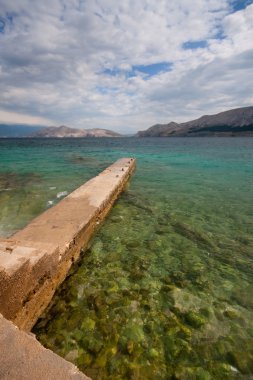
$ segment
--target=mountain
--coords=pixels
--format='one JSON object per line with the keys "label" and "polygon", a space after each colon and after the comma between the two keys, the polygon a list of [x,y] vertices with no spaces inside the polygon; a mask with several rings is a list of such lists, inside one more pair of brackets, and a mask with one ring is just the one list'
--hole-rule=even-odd
{"label": "mountain", "polygon": [[187,122],[181,123],[170,122],[169,124],[157,124],[144,131],[139,131],[137,134],[138,137],[158,137],[197,136],[253,136],[253,106],[249,107],[246,107],[234,109],[213,115],[205,115],[195,120]]}
{"label": "mountain", "polygon": [[31,135],[30,137],[41,138],[48,138],[52,137],[57,138],[63,138],[70,137],[74,138],[87,137],[121,137],[121,135],[115,132],[109,130],[103,129],[93,128],[95,129],[76,129],[65,126],[60,126],[58,127],[47,127]]}
{"label": "mountain", "polygon": [[3,137],[26,137],[32,134],[33,133],[37,132],[43,128],[42,126],[33,126],[21,124],[0,124],[0,138]]}
{"label": "mountain", "polygon": [[139,131],[138,134],[139,137],[157,137],[157,136],[161,137],[166,136],[170,134],[174,133],[174,131],[178,131],[179,128],[180,130],[180,125],[174,122],[170,122],[169,124],[155,124],[145,131]]}

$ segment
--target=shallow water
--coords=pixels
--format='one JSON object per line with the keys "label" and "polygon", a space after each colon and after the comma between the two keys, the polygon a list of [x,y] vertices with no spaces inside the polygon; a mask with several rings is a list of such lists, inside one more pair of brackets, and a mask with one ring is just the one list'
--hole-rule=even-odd
{"label": "shallow water", "polygon": [[106,221],[66,280],[57,292],[49,309],[33,329],[43,344],[74,363],[94,379],[249,379],[253,373],[253,298],[253,268],[252,264],[253,242],[253,138],[211,138],[131,139],[34,140],[0,140],[0,231],[6,236],[29,221],[47,207],[49,200],[57,202],[59,192],[70,191],[120,157],[134,155],[137,159],[137,169],[127,189],[117,202]]}

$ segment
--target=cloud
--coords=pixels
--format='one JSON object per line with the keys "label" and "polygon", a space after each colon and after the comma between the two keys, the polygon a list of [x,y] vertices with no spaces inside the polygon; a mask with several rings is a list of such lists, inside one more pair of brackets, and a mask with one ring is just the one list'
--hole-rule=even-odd
{"label": "cloud", "polygon": [[0,123],[16,124],[23,123],[21,124],[34,125],[47,125],[52,124],[52,121],[46,118],[34,116],[23,114],[1,110],[0,111]]}
{"label": "cloud", "polygon": [[155,122],[179,121],[234,107],[252,104],[251,90],[253,83],[252,73],[253,27],[253,3],[246,1],[238,8],[233,0],[197,0],[193,3],[189,0],[160,0],[158,5],[156,0],[123,1],[107,0],[46,0],[42,1],[22,0],[0,0],[1,9],[0,20],[0,78],[1,84],[0,107],[9,116],[12,112],[20,116],[20,122],[27,120],[24,115],[48,120],[55,124],[64,123],[74,127],[103,127],[130,133],[149,126]]}

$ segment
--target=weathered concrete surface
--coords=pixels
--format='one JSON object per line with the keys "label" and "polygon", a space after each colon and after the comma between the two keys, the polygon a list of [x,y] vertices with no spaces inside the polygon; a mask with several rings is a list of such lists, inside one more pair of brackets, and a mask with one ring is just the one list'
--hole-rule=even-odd
{"label": "weathered concrete surface", "polygon": [[44,347],[31,335],[19,330],[13,323],[7,320],[0,314],[0,380],[55,380],[59,379],[64,380],[86,380],[90,379],[82,373],[72,364],[68,362]]}
{"label": "weathered concrete surface", "polygon": [[4,317],[12,321],[21,329],[29,331],[36,322],[38,318],[48,305],[58,285],[64,280],[69,269],[74,261],[79,257],[81,248],[86,246],[91,236],[98,227],[125,186],[131,174],[135,168],[135,159],[125,158],[117,161],[96,177],[87,182],[56,205],[35,219],[27,226],[7,240],[0,241],[0,311]]}

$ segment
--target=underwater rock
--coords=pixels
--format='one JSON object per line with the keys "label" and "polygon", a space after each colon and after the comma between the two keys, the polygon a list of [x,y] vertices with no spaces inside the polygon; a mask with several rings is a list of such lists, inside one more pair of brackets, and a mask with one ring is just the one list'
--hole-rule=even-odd
{"label": "underwater rock", "polygon": [[108,359],[108,355],[107,351],[103,350],[102,350],[98,356],[96,358],[94,365],[97,367],[104,368],[106,365]]}
{"label": "underwater rock", "polygon": [[172,222],[171,224],[173,227],[176,233],[177,233],[194,242],[197,243],[203,244],[212,248],[216,248],[215,247],[212,241],[203,232],[197,231],[186,224],[181,222]]}
{"label": "underwater rock", "polygon": [[93,354],[98,354],[101,350],[103,348],[103,344],[102,337],[97,339],[93,336],[90,336],[89,338],[88,345],[87,347],[89,351]]}
{"label": "underwater rock", "polygon": [[188,311],[184,316],[186,323],[195,328],[199,328],[203,326],[206,322],[206,319],[200,314],[197,313],[193,311]]}
{"label": "underwater rock", "polygon": [[71,157],[70,155],[69,161],[74,164],[75,164],[88,165],[86,166],[92,165],[94,166],[98,164],[98,160],[96,158],[87,156],[83,156],[74,154]]}
{"label": "underwater rock", "polygon": [[82,299],[84,292],[85,286],[83,285],[78,285],[77,288],[77,298],[78,300]]}
{"label": "underwater rock", "polygon": [[148,351],[148,354],[149,358],[153,359],[157,359],[159,357],[159,353],[156,349],[152,348]]}
{"label": "underwater rock", "polygon": [[96,240],[92,246],[91,251],[92,254],[101,254],[103,251],[103,242],[100,240]]}
{"label": "underwater rock", "polygon": [[151,334],[155,331],[156,325],[154,321],[150,320],[148,320],[144,325],[143,330],[144,330],[146,334]]}
{"label": "underwater rock", "polygon": [[82,349],[80,350],[79,351],[79,355],[76,361],[76,364],[81,368],[86,369],[87,366],[91,365],[93,358],[91,354],[87,352]]}
{"label": "underwater rock", "polygon": [[114,292],[110,292],[108,296],[105,299],[106,304],[110,306],[114,305],[119,303],[120,305],[122,300],[122,295],[119,293]]}
{"label": "underwater rock", "polygon": [[40,184],[42,181],[42,177],[37,173],[32,172],[28,173],[22,173],[24,174],[8,171],[6,172],[0,173],[0,188],[3,189],[22,189],[25,187],[29,188],[33,185],[36,184]]}
{"label": "underwater rock", "polygon": [[131,322],[123,329],[122,333],[127,339],[132,341],[135,343],[139,343],[145,340],[145,336],[142,327],[137,324]]}
{"label": "underwater rock", "polygon": [[178,380],[211,380],[211,377],[210,373],[202,368],[187,367],[185,366],[183,367],[181,367],[177,368],[173,376],[173,379]]}
{"label": "underwater rock", "polygon": [[122,222],[123,218],[124,220],[123,216],[119,215],[121,216],[112,216],[110,217],[110,221],[113,223],[118,223]]}
{"label": "underwater rock", "polygon": [[196,309],[201,306],[203,307],[206,304],[203,300],[196,296],[186,289],[175,288],[175,289],[169,292],[168,295],[172,300],[173,298],[173,306],[174,310],[177,314],[181,313],[185,313],[192,309]]}
{"label": "underwater rock", "polygon": [[129,192],[131,191],[126,191],[124,194],[124,199],[126,200],[128,204],[133,206],[140,210],[144,211],[149,214],[153,214],[153,211],[151,207],[146,205],[149,203],[141,197],[136,194],[132,193]]}
{"label": "underwater rock", "polygon": [[56,196],[58,199],[66,196],[68,193],[67,191],[61,191],[63,192],[58,192]]}
{"label": "underwater rock", "polygon": [[105,298],[101,296],[103,295],[97,294],[99,295],[90,295],[87,300],[88,307],[92,310],[92,309],[96,311],[98,313],[106,312],[107,306],[105,302]]}
{"label": "underwater rock", "polygon": [[190,341],[191,337],[192,337],[192,333],[190,329],[186,326],[180,323],[180,325],[179,323],[180,331],[179,336],[186,340]]}
{"label": "underwater rock", "polygon": [[76,349],[69,351],[65,357],[65,359],[73,363],[75,363],[75,361],[78,357],[78,350]]}
{"label": "underwater rock", "polygon": [[237,302],[240,305],[246,308],[247,309],[252,309],[253,307],[253,296],[252,298],[253,290],[253,286],[249,286],[246,288],[242,289],[241,287],[235,291],[233,293],[231,298]]}
{"label": "underwater rock", "polygon": [[130,339],[127,343],[127,350],[129,354],[133,354],[132,353],[134,349],[134,342],[131,340]]}
{"label": "underwater rock", "polygon": [[210,373],[202,368],[197,368],[196,371],[196,380],[211,380],[211,376]]}
{"label": "underwater rock", "polygon": [[164,337],[164,351],[166,359],[168,362],[172,360],[180,354],[181,349],[177,343],[175,337],[173,336],[168,335]]}
{"label": "underwater rock", "polygon": [[128,241],[126,244],[127,249],[131,250],[132,249],[140,247],[141,243],[141,241],[137,240],[131,240],[133,241]]}
{"label": "underwater rock", "polygon": [[162,226],[157,227],[154,232],[156,233],[154,234],[161,235],[166,235],[170,233],[170,231],[169,227],[165,226],[164,226],[160,225]]}
{"label": "underwater rock", "polygon": [[201,290],[206,291],[211,289],[211,287],[210,283],[207,279],[202,276],[197,276],[195,280],[194,279],[193,284],[199,288]]}
{"label": "underwater rock", "polygon": [[119,291],[119,287],[117,283],[113,281],[110,281],[108,284],[108,286],[106,290],[106,294],[111,295],[109,294],[116,293]]}
{"label": "underwater rock", "polygon": [[231,319],[231,320],[240,318],[240,314],[235,310],[230,309],[226,309],[224,312],[224,314],[227,318]]}
{"label": "underwater rock", "polygon": [[185,274],[184,273],[179,271],[176,271],[171,273],[172,282],[176,285],[181,288],[186,288],[189,283],[189,281],[185,278]]}
{"label": "underwater rock", "polygon": [[161,291],[168,292],[169,292],[173,291],[176,287],[175,285],[171,284],[166,284],[161,287]]}
{"label": "underwater rock", "polygon": [[131,272],[131,278],[134,280],[139,280],[143,278],[144,276],[145,278],[145,274],[143,270],[144,269],[141,269],[138,265],[134,265],[132,268],[130,274]]}
{"label": "underwater rock", "polygon": [[90,318],[88,317],[86,317],[83,321],[81,327],[82,330],[87,331],[93,331],[95,328],[96,322]]}
{"label": "underwater rock", "polygon": [[246,352],[233,351],[229,351],[227,355],[228,360],[232,365],[233,366],[239,369],[240,372],[244,374],[249,374],[253,372],[253,356]]}

